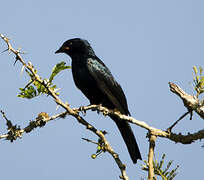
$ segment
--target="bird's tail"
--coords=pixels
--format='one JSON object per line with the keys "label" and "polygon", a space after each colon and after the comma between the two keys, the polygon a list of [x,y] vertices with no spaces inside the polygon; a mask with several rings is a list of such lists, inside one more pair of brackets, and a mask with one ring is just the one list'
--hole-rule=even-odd
{"label": "bird's tail", "polygon": [[122,136],[124,140],[128,150],[131,158],[133,162],[133,163],[137,163],[138,158],[139,159],[142,160],[141,154],[140,153],[139,148],[136,141],[135,137],[129,124],[127,123],[129,122],[123,121],[119,119],[115,116],[110,116],[114,121],[119,129]]}

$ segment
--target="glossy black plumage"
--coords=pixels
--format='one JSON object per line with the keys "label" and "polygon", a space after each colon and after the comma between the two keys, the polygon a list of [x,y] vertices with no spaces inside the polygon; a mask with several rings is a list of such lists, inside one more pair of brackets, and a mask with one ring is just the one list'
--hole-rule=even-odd
{"label": "glossy black plumage", "polygon": [[[95,54],[88,41],[78,38],[74,38],[76,39],[71,39],[65,42],[64,43],[56,53],[65,53],[69,55],[72,59],[72,72],[75,84],[83,93],[89,100],[91,104],[101,104],[106,107],[111,109],[115,109],[119,110],[123,114],[130,115],[125,95],[120,85],[116,81],[112,75],[110,71],[105,65]],[[114,116],[110,116],[114,121],[119,129],[128,149],[130,155],[134,163],[136,163],[138,159],[142,159],[140,153],[140,152],[130,125],[126,122],[121,120]]]}

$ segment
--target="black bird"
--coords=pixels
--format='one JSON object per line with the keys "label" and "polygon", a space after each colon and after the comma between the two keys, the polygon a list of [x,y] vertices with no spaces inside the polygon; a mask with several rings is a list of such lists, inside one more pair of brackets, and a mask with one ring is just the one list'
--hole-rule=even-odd
{"label": "black bird", "polygon": [[[72,72],[75,84],[89,100],[91,104],[100,104],[110,109],[116,109],[122,113],[126,115],[130,115],[125,95],[120,85],[114,78],[110,71],[102,61],[98,58],[87,40],[85,40],[78,38],[74,38],[76,39],[71,39],[66,41],[55,53],[64,53],[70,56],[72,60]],[[133,163],[137,163],[137,159],[142,159],[137,143],[131,128],[128,122],[120,120],[115,116],[111,115],[111,117],[118,127],[127,147]]]}

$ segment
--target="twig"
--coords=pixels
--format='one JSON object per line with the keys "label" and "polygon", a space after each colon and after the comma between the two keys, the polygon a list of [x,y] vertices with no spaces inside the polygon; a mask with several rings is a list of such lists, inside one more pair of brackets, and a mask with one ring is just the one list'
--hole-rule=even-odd
{"label": "twig", "polygon": [[[66,113],[67,112],[65,112],[51,116],[50,118],[48,115],[49,114],[42,112],[44,113],[40,113],[36,119],[32,121],[30,121],[28,125],[24,128],[20,129],[21,128],[17,129],[16,128],[16,132],[12,134],[7,133],[7,134],[0,135],[0,139],[5,139],[9,140],[11,139],[16,140],[17,138],[21,138],[24,133],[29,133],[34,130],[34,129],[38,127],[42,127],[48,122],[56,119],[59,118],[63,117]],[[7,117],[6,117],[4,112],[1,109],[1,112],[3,116],[6,120],[7,122],[9,121]],[[12,138],[8,139],[9,136],[16,136],[14,137],[10,137]],[[12,124],[11,125],[14,127]]]}
{"label": "twig", "polygon": [[98,143],[89,139],[85,138],[81,138],[84,140],[91,143],[98,145]]}
{"label": "twig", "polygon": [[0,111],[3,117],[6,121],[9,121],[5,114],[5,112],[3,112],[2,110]]}
{"label": "twig", "polygon": [[191,112],[189,111],[185,113],[184,113],[177,121],[173,123],[174,124],[170,126],[167,130],[167,132],[171,132],[174,126],[180,121],[188,114]]}

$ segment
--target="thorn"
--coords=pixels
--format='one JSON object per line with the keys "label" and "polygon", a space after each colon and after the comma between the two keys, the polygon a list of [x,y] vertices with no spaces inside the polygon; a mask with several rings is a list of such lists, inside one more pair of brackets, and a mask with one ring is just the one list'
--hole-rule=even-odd
{"label": "thorn", "polygon": [[25,65],[23,65],[21,69],[21,73],[20,73],[22,76],[23,72],[23,71],[25,67]]}
{"label": "thorn", "polygon": [[8,47],[7,49],[1,52],[2,53],[3,53],[9,50]]}
{"label": "thorn", "polygon": [[20,57],[16,56],[16,59],[13,65],[14,67],[16,63],[19,59],[19,58]]}
{"label": "thorn", "polygon": [[109,133],[108,132],[104,130],[104,131],[101,132],[105,135]]}
{"label": "thorn", "polygon": [[190,111],[190,120],[192,120],[193,112],[194,111]]}

